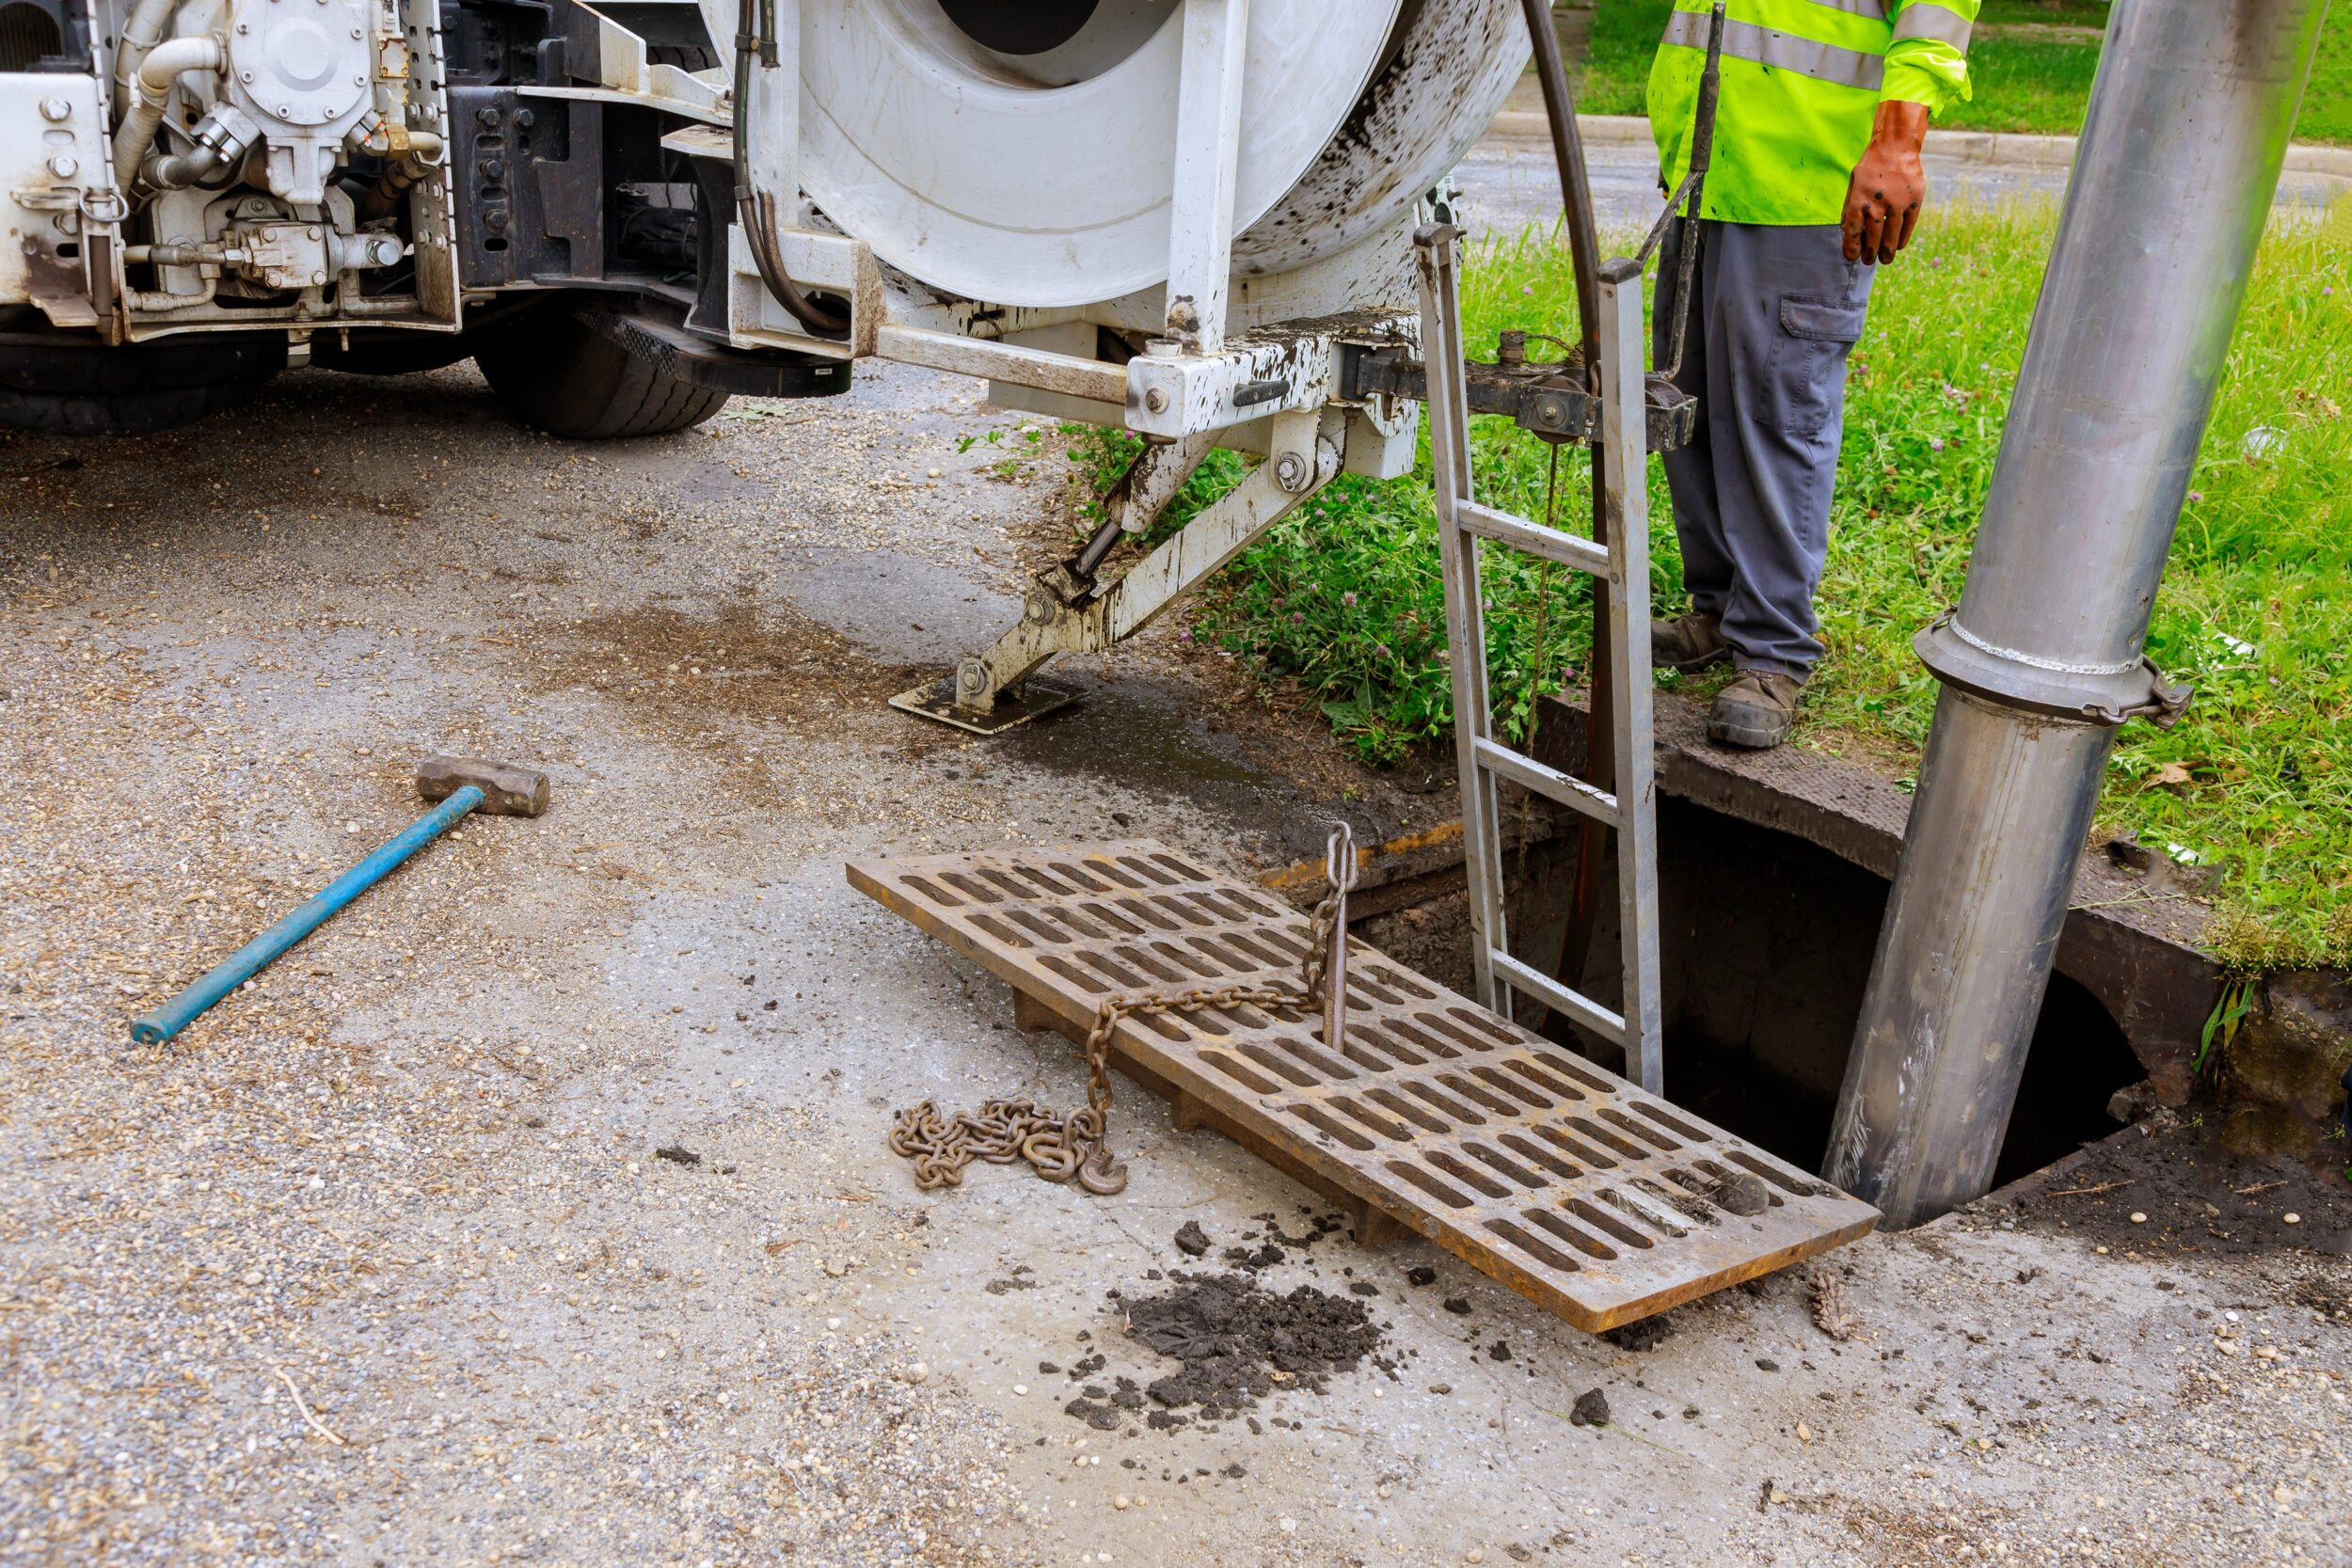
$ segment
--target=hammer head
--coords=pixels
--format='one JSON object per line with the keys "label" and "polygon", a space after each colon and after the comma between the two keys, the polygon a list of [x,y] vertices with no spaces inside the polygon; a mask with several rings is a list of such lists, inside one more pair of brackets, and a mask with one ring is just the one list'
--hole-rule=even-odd
{"label": "hammer head", "polygon": [[477,812],[535,817],[543,812],[548,802],[548,780],[543,772],[476,759],[433,756],[418,764],[416,774],[419,794],[427,801],[439,801],[468,784],[481,788],[485,798]]}

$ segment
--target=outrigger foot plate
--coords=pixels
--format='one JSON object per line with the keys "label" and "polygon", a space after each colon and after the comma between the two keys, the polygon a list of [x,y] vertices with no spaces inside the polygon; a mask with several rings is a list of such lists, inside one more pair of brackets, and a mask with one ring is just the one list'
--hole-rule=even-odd
{"label": "outrigger foot plate", "polygon": [[888,700],[891,706],[984,736],[994,736],[1079,702],[1081,692],[1052,682],[1031,679],[1015,690],[998,694],[992,708],[982,711],[958,705],[956,680],[951,676],[898,693]]}

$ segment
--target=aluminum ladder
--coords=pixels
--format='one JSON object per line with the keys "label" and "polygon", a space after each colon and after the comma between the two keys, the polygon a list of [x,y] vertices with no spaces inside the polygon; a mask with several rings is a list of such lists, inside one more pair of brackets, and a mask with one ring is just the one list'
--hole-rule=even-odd
{"label": "aluminum ladder", "polygon": [[[1477,1001],[1504,1017],[1514,1017],[1510,992],[1527,996],[1624,1049],[1626,1074],[1653,1095],[1662,1092],[1654,775],[1647,487],[1648,436],[1641,262],[1625,258],[1604,261],[1597,269],[1600,415],[1591,446],[1603,473],[1600,518],[1607,546],[1484,505],[1474,499],[1459,288],[1458,235],[1451,226],[1433,223],[1415,235],[1438,521],[1451,667]],[[1612,653],[1615,790],[1610,793],[1504,746],[1494,738],[1479,557],[1482,541],[1506,546],[1602,578],[1612,587],[1604,635]],[[1502,878],[1499,782],[1506,780],[1598,821],[1615,833],[1625,1011],[1621,1014],[1518,959],[1509,951]]]}

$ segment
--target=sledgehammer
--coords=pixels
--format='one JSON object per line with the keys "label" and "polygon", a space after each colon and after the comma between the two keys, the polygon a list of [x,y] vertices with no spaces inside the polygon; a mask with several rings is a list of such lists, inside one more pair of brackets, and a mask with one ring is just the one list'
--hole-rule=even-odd
{"label": "sledgehammer", "polygon": [[439,804],[170,1001],[134,1022],[131,1034],[135,1042],[151,1046],[167,1040],[469,813],[537,816],[546,806],[549,783],[544,773],[484,761],[434,756],[418,765],[415,777],[421,798]]}

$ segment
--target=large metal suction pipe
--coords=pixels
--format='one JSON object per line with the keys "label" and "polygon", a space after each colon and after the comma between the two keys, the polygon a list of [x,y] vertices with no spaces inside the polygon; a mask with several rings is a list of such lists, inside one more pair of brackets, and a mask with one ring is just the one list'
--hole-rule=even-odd
{"label": "large metal suction pipe", "polygon": [[226,46],[220,38],[211,35],[169,39],[145,53],[132,80],[131,95],[114,142],[115,181],[119,189],[126,194],[134,188],[143,161],[163,120],[173,86],[182,74],[198,71],[216,73],[226,67]]}
{"label": "large metal suction pipe", "polygon": [[2279,178],[2327,0],[2117,0],[1961,606],[1915,644],[1943,688],[1823,1173],[1878,1208],[1898,1229],[1928,1220],[1989,1190],[2117,724],[2137,714],[2169,722],[2186,695],[2165,687],[2140,653],[2153,605]]}

